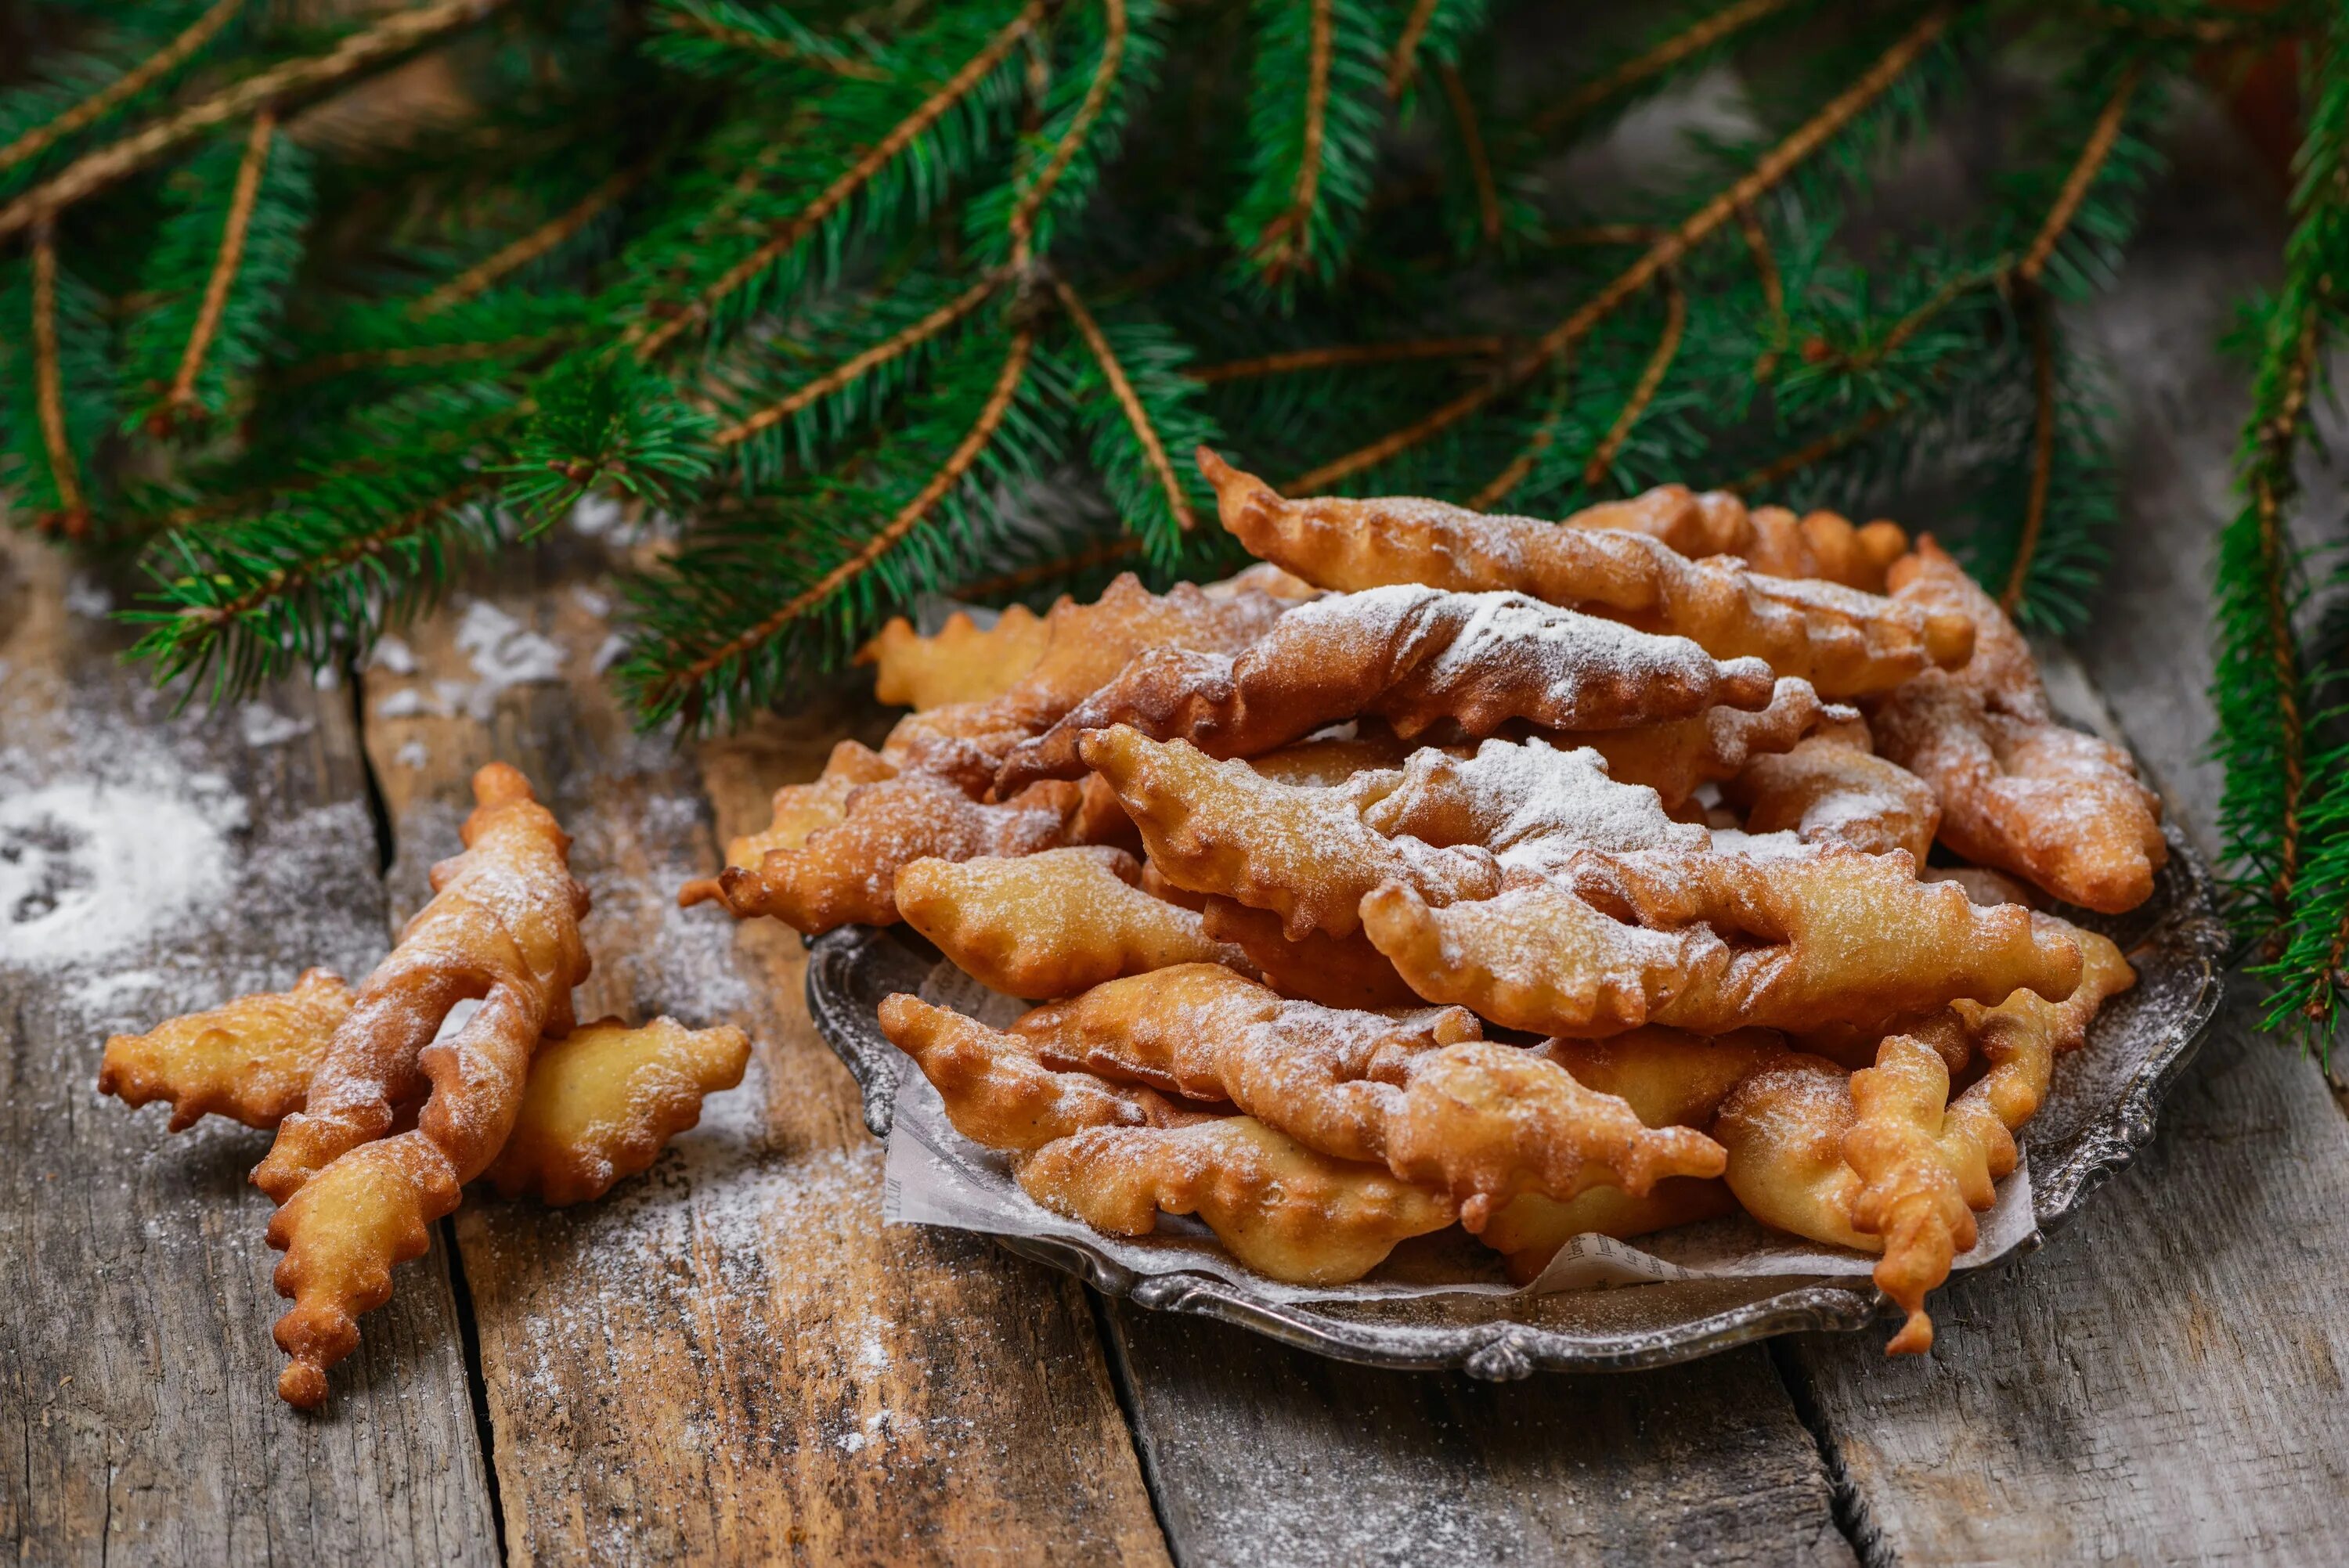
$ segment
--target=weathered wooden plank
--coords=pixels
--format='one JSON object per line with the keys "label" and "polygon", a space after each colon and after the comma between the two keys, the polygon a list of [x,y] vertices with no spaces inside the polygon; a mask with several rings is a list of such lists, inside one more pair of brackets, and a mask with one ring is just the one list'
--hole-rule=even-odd
{"label": "weathered wooden plank", "polygon": [[161,1107],[133,1113],[94,1091],[103,1037],[261,986],[281,987],[313,963],[360,975],[384,951],[384,898],[347,690],[282,686],[241,713],[174,719],[138,672],[114,663],[123,640],[56,554],[0,531],[0,1447],[16,1457],[0,1468],[0,1552],[16,1563],[493,1563],[495,1538],[444,1258],[438,1249],[400,1273],[395,1305],[367,1319],[365,1341],[323,1412],[303,1416],[277,1399],[268,1202],[243,1181],[267,1136],[218,1122],[167,1137]]}
{"label": "weathered wooden plank", "polygon": [[[2164,1110],[2157,1141],[2043,1253],[1937,1299],[1938,1341],[1930,1359],[1887,1363],[1872,1345],[1814,1336],[1787,1348],[1840,1472],[1866,1557],[1905,1563],[2074,1561],[2341,1563],[2349,1548],[2349,1405],[2341,1382],[2349,1349],[2349,1132],[2312,1064],[2250,1031],[2250,986],[2239,980],[2233,1007]],[[2219,776],[2201,753],[2209,727],[2209,584],[2216,530],[2230,509],[2226,460],[2241,406],[2240,375],[2213,350],[2234,293],[2271,264],[2273,228],[2255,206],[2264,187],[2256,170],[2191,170],[2153,203],[2157,227],[2093,325],[2123,367],[2130,482],[2113,581],[2081,655],[2191,836],[2209,850]]]}
{"label": "weathered wooden plank", "polygon": [[1691,1366],[1610,1377],[1538,1374],[1526,1382],[1495,1386],[1452,1374],[1383,1372],[1330,1361],[1219,1324],[1108,1302],[1108,1315],[1160,1512],[1178,1560],[1186,1565],[1619,1563],[1851,1563],[1853,1555],[1832,1518],[1828,1479],[1763,1349],[1748,1348]]}
{"label": "weathered wooden plank", "polygon": [[[454,849],[468,772],[494,755],[523,768],[577,840],[572,863],[596,899],[585,933],[597,964],[580,1010],[741,1021],[759,1043],[750,1078],[656,1167],[600,1202],[558,1212],[474,1195],[456,1221],[478,1326],[509,1549],[516,1562],[1164,1562],[1164,1553],[1081,1291],[973,1237],[881,1227],[879,1148],[864,1130],[853,1086],[806,1022],[801,945],[769,922],[739,931],[719,913],[676,909],[675,888],[718,864],[710,801],[726,833],[762,824],[772,787],[815,771],[845,716],[826,712],[695,755],[632,735],[593,668],[608,631],[594,588],[540,575],[490,603],[462,600],[415,638],[413,676],[379,667],[368,676],[368,741],[396,825],[395,898],[407,906],[422,896],[422,868]],[[547,677],[497,691],[482,670]]]}

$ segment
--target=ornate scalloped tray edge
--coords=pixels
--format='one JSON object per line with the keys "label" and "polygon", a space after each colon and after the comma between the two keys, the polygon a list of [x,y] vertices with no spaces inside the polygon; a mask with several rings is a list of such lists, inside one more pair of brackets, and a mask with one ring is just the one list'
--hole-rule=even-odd
{"label": "ornate scalloped tray edge", "polygon": [[[1458,1368],[1488,1380],[1525,1377],[1537,1370],[1630,1370],[1695,1358],[1785,1332],[1862,1329],[1890,1306],[1869,1284],[1847,1280],[1720,1279],[1526,1297],[1459,1296],[1430,1301],[1296,1304],[1259,1298],[1242,1285],[1192,1272],[1143,1275],[1077,1241],[999,1235],[999,1244],[1147,1307],[1210,1316],[1331,1357],[1397,1369]],[[2064,914],[2118,941],[2139,969],[2139,984],[2100,1016],[2087,1048],[2061,1061],[2049,1099],[2023,1138],[2031,1161],[2035,1233],[2000,1263],[2033,1250],[2153,1137],[2159,1103],[2207,1036],[2220,1002],[2225,935],[2214,914],[2207,871],[2176,830],[2169,830],[2170,860],[2147,905],[2117,919],[2065,910]],[[818,1031],[860,1084],[866,1125],[877,1139],[889,1136],[903,1058],[879,1032],[876,1006],[890,992],[917,989],[938,955],[905,927],[848,926],[811,942],[806,999]]]}

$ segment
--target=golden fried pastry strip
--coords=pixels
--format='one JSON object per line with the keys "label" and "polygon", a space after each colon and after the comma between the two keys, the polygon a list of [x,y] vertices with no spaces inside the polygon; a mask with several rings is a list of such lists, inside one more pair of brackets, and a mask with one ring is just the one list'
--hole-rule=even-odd
{"label": "golden fried pastry strip", "polygon": [[1887,1353],[1920,1353],[1930,1348],[1933,1333],[1923,1298],[1946,1280],[1955,1256],[1976,1244],[1975,1213],[1992,1205],[1994,1181],[2013,1171],[2019,1157],[2013,1134],[2035,1114],[2047,1092],[2056,1053],[2078,1047],[2105,1000],[2135,984],[2134,972],[2116,945],[2097,934],[2068,928],[2085,953],[2084,979],[2070,996],[2056,1003],[2023,991],[1997,1006],[1953,1005],[1967,1037],[1990,1065],[1982,1078],[1951,1101],[1950,1070],[1940,1051],[1919,1035],[1894,1035],[1881,1043],[1874,1067],[1852,1074],[1849,1089],[1855,1116],[1842,1145],[1845,1160],[1861,1181],[1850,1210],[1856,1229],[1880,1239],[1883,1256],[1874,1273],[1877,1284],[1909,1315]]}
{"label": "golden fried pastry strip", "polygon": [[[1759,1067],[1785,1052],[1781,1037],[1768,1031],[1747,1030],[1714,1038],[1650,1026],[1600,1041],[1550,1040],[1540,1049],[1591,1090],[1622,1099],[1647,1128],[1707,1128],[1727,1093]],[[1521,1193],[1497,1211],[1480,1234],[1485,1243],[1506,1254],[1510,1277],[1521,1284],[1537,1276],[1567,1240],[1589,1232],[1624,1239],[1733,1212],[1736,1201],[1721,1180],[1673,1176],[1636,1196],[1618,1187],[1594,1187],[1564,1202],[1533,1192]]]}
{"label": "golden fried pastry strip", "polygon": [[1386,880],[1400,880],[1443,902],[1497,892],[1500,875],[1491,858],[1386,838],[1363,821],[1363,807],[1403,777],[1393,770],[1361,774],[1339,789],[1276,784],[1239,760],[1216,761],[1185,741],[1155,742],[1129,726],[1120,725],[1083,737],[1081,757],[1114,790],[1141,831],[1153,865],[1171,882],[1196,892],[1217,893],[1278,913],[1292,938],[1318,929],[1340,937],[1358,928],[1356,907],[1364,892]]}
{"label": "golden fried pastry strip", "polygon": [[1508,591],[1610,615],[1651,631],[1688,637],[1717,657],[1760,656],[1779,675],[1804,678],[1829,696],[1886,691],[1933,664],[1963,664],[1971,646],[1971,624],[1963,615],[1927,611],[1829,583],[1764,576],[1725,559],[1694,562],[1645,532],[1558,525],[1524,518],[1489,516],[1425,499],[1322,497],[1292,501],[1202,449],[1199,464],[1216,489],[1223,524],[1250,550],[1326,588],[1352,591],[1408,583],[1463,592]]}
{"label": "golden fried pastry strip", "polygon": [[1247,758],[1249,766],[1267,779],[1278,783],[1299,786],[1336,787],[1344,785],[1357,774],[1400,768],[1419,747],[1376,720],[1365,720],[1350,727],[1354,734],[1315,736]]}
{"label": "golden fried pastry strip", "polygon": [[1033,1010],[1012,1026],[1049,1067],[1088,1071],[1203,1101],[1229,1103],[1332,1157],[1373,1162],[1386,1161],[1387,1121],[1398,1106],[1408,1061],[1416,1055],[1482,1037],[1476,1019],[1460,1008],[1423,1008],[1397,1016],[1335,1009],[1288,999],[1218,965],[1189,965],[1112,982],[1069,1000]]}
{"label": "golden fried pastry strip", "polygon": [[2026,646],[1994,603],[1928,536],[1895,571],[1896,596],[1944,604],[1966,604],[1981,629],[1976,658],[1956,674],[1930,673],[1890,695],[1870,717],[1881,754],[1927,781],[1941,804],[1940,839],[1965,858],[2022,876],[2061,899],[2105,913],[2125,913],[2151,896],[2154,873],[2167,860],[2158,798],[2140,781],[2126,751],[2054,722]]}
{"label": "golden fried pastry strip", "polygon": [[1744,1209],[1764,1223],[1808,1239],[1875,1253],[1882,1248],[1878,1237],[1857,1229],[1851,1218],[1862,1180],[1845,1160],[1845,1140],[1856,1120],[1849,1072],[1822,1057],[1790,1052],[1744,1078],[1726,1098],[1712,1125],[1712,1133],[1727,1152],[1726,1181]]}
{"label": "golden fried pastry strip", "polygon": [[970,975],[994,991],[1022,997],[1062,997],[1123,976],[1192,963],[1246,965],[1245,955],[1207,937],[1200,915],[1142,890],[1140,865],[1123,850],[1072,846],[1016,858],[981,857],[957,862],[936,859],[916,861],[897,871],[894,900],[899,914]]}
{"label": "golden fried pastry strip", "polygon": [[843,742],[817,781],[777,791],[775,824],[730,844],[725,873],[688,882],[678,892],[681,905],[715,900],[739,918],[771,913],[811,935],[849,920],[893,921],[890,891],[897,868],[916,859],[1017,853],[1116,831],[1118,824],[1072,794],[1033,792],[1006,800],[1009,810],[967,810],[950,797],[959,795],[977,807],[1010,748],[1040,733],[1144,648],[1167,647],[1229,651],[1247,646],[1295,603],[1265,591],[1286,574],[1251,572],[1224,585],[1179,585],[1164,596],[1153,595],[1130,573],[1118,577],[1093,604],[1061,602],[1044,618],[1048,637],[1035,665],[999,696],[911,713],[896,725],[879,754]]}
{"label": "golden fried pastry strip", "polygon": [[[802,847],[769,849],[754,867],[730,865],[717,877],[715,896],[736,918],[771,914],[806,934],[817,934],[853,921],[885,925],[898,919],[893,892],[898,869],[916,859],[964,860],[981,855],[1023,855],[1068,843],[1074,833],[1083,792],[1073,781],[1043,780],[999,805],[977,801],[952,784],[925,773],[909,772],[849,790],[842,821],[810,833]],[[689,903],[705,884],[689,884],[680,897]]]}
{"label": "golden fried pastry strip", "polygon": [[1499,1024],[1564,1036],[1602,1036],[1649,1021],[1713,1034],[1747,1026],[1800,1031],[1841,1023],[1867,1026],[1963,999],[2002,999],[2022,986],[2061,998],[2078,982],[2081,954],[2069,935],[2019,908],[1980,909],[1954,884],[1919,882],[1907,861],[1835,847],[1797,847],[1766,855],[1660,851],[1575,856],[1563,884],[1515,886],[1495,899],[1438,909],[1400,883],[1381,886],[1362,905],[1368,934],[1423,997],[1468,1006]]}
{"label": "golden fried pastry strip", "polygon": [[1874,855],[1904,851],[1921,867],[1940,820],[1940,805],[1931,788],[1909,771],[1837,736],[1814,736],[1784,754],[1756,758],[1723,789],[1723,799],[1744,813],[1744,830],[1754,835],[1790,830],[1809,842],[1844,844]]}
{"label": "golden fried pastry strip", "polygon": [[1381,1009],[1420,1006],[1421,1000],[1392,965],[1359,930],[1342,938],[1315,929],[1292,941],[1286,935],[1280,915],[1215,895],[1197,896],[1205,931],[1211,939],[1237,947],[1267,984],[1284,995],[1338,1007]]}
{"label": "golden fried pastry strip", "polygon": [[1112,1234],[1147,1235],[1160,1212],[1197,1215],[1239,1263],[1279,1282],[1333,1286],[1356,1281],[1382,1263],[1400,1241],[1443,1229],[1454,1220],[1449,1203],[1375,1167],[1344,1162],[1316,1152],[1252,1118],[1239,1115],[1178,1128],[1095,1127],[1048,1145],[1019,1164],[1016,1175],[1023,1190],[1040,1204]]}
{"label": "golden fried pastry strip", "polygon": [[1653,789],[1616,780],[1605,758],[1588,748],[1561,748],[1537,737],[1520,742],[1487,738],[1471,755],[1425,748],[1407,759],[1399,783],[1377,790],[1362,810],[1363,820],[1382,836],[1413,838],[1439,847],[1480,849],[1490,852],[1505,872],[1553,873],[1578,851],[1702,850],[1711,844],[1705,830],[1671,820]]}
{"label": "golden fried pastry strip", "polygon": [[1520,1047],[1483,1043],[1475,1018],[1456,1008],[1392,1016],[1288,1000],[1227,970],[1199,965],[1123,980],[1030,1014],[1015,1026],[1048,1065],[1083,1068],[1201,1099],[1227,1099],[1247,1113],[1332,1158],[1386,1163],[1400,1179],[1450,1194],[1472,1232],[1518,1191],[1535,1191],[1564,1200],[1599,1183],[1644,1193],[1663,1175],[1717,1175],[1719,1151],[1686,1128],[1650,1130],[1622,1100],[1587,1089],[1554,1059]]}
{"label": "golden fried pastry strip", "polygon": [[955,610],[934,634],[920,636],[905,616],[895,616],[856,653],[855,663],[876,666],[875,696],[881,702],[925,710],[957,703],[986,701],[999,696],[1029,674],[1041,658],[1051,634],[1050,621],[1015,603],[982,630],[967,610]]}
{"label": "golden fried pastry strip", "polygon": [[609,1016],[543,1046],[532,1060],[513,1131],[485,1175],[504,1198],[533,1191],[553,1207],[601,1197],[619,1180],[648,1169],[670,1138],[697,1125],[705,1097],[740,1085],[751,1051],[747,1034],[730,1025],[694,1032],[664,1016],[634,1027]]}
{"label": "golden fried pastry strip", "polygon": [[98,1088],[134,1108],[160,1099],[172,1103],[169,1131],[181,1131],[207,1114],[220,1114],[258,1129],[273,1129],[305,1101],[313,1066],[352,1007],[353,995],[340,976],[325,968],[311,968],[287,992],[245,995],[210,1011],[171,1018],[143,1036],[113,1036],[106,1044]]}
{"label": "golden fried pastry strip", "polygon": [[1655,536],[1682,554],[1694,559],[1720,555],[1741,556],[1749,570],[1773,577],[1820,579],[1877,594],[1885,591],[1887,569],[1909,549],[1906,532],[1896,524],[1881,520],[1859,527],[1832,511],[1816,511],[1801,517],[1782,507],[1748,508],[1734,495],[1721,491],[1692,493],[1683,485],[1667,484],[1626,500],[1599,503],[1563,520],[1568,526],[1630,530]]}
{"label": "golden fried pastry strip", "polygon": [[1776,681],[1769,705],[1756,712],[1720,706],[1691,718],[1641,727],[1577,736],[1576,743],[1591,747],[1604,757],[1616,781],[1654,788],[1667,810],[1679,809],[1703,783],[1724,780],[1736,775],[1755,757],[1786,751],[1824,725],[1857,719],[1857,710],[1823,703],[1807,682],[1785,677]]}
{"label": "golden fried pastry strip", "polygon": [[[280,1202],[267,1239],[286,1253],[274,1274],[278,1290],[295,1303],[276,1326],[275,1339],[293,1359],[279,1377],[280,1397],[306,1408],[325,1398],[327,1368],[357,1345],[357,1315],[388,1298],[391,1265],[421,1251],[430,1224],[454,1208],[462,1184],[481,1175],[505,1142],[519,1109],[527,1067],[542,1036],[573,1027],[571,992],[590,969],[577,927],[589,896],[567,872],[568,840],[515,769],[492,763],[473,776],[476,808],[462,828],[465,852],[431,869],[435,898],[409,923],[393,952],[368,977],[313,1068],[303,1110],[287,1116],[253,1180]],[[419,1074],[429,1086],[414,1130],[386,1139],[395,1102],[409,1099]],[[456,1001],[477,997],[482,1005],[449,1039],[433,1037]]]}
{"label": "golden fried pastry strip", "polygon": [[1766,665],[1754,658],[1718,661],[1685,638],[1653,635],[1511,593],[1458,593],[1400,584],[1319,600],[1289,612],[1262,638],[1237,656],[1162,649],[1143,654],[1041,736],[1013,749],[996,783],[999,791],[1043,777],[1072,777],[1081,770],[1076,745],[1083,732],[1126,722],[1157,739],[1185,738],[1217,758],[1264,753],[1340,720],[1368,715],[1382,717],[1407,738],[1447,718],[1479,737],[1519,718],[1555,730],[1612,729],[1690,717],[1713,706],[1763,707],[1775,684]]}
{"label": "golden fried pastry strip", "polygon": [[1210,1119],[1215,1113],[1176,1104],[1151,1088],[1108,1083],[1089,1073],[1055,1070],[1037,1058],[1030,1043],[902,992],[883,999],[878,1016],[886,1037],[911,1057],[939,1092],[951,1124],[975,1142],[1018,1155],[1028,1153],[1083,1130],[1099,1127],[1178,1127]]}
{"label": "golden fried pastry strip", "polygon": [[[513,1107],[499,1088],[519,1088],[520,1072],[539,1033],[566,1033],[574,1024],[570,994],[591,968],[577,928],[590,901],[566,868],[570,841],[517,769],[493,762],[471,779],[477,805],[460,830],[465,851],[430,869],[434,897],[407,924],[392,952],[368,975],[311,1072],[304,1109],[285,1118],[269,1155],[253,1173],[253,1181],[282,1204],[338,1155],[382,1136],[391,1124],[393,1103],[413,1098],[419,1070],[436,1084],[481,1050],[502,1058],[512,1039],[526,1033],[511,1086],[454,1082],[450,1096],[426,1107],[427,1122],[461,1164],[484,1163],[510,1126]],[[460,1000],[486,998],[483,1007],[453,1040],[432,1044],[441,1021]]]}

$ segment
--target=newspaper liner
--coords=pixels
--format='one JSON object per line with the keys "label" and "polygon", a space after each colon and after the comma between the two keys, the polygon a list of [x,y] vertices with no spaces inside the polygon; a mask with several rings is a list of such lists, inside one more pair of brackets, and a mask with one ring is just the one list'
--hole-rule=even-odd
{"label": "newspaper liner", "polygon": [[[1139,1274],[1202,1274],[1244,1287],[1261,1299],[1285,1304],[1335,1300],[1361,1302],[1443,1296],[1531,1295],[1710,1277],[1866,1277],[1876,1264],[1874,1256],[1787,1236],[1741,1214],[1651,1234],[1637,1246],[1591,1232],[1571,1238],[1536,1281],[1520,1288],[1506,1282],[1497,1255],[1474,1244],[1460,1246],[1456,1231],[1403,1244],[1384,1266],[1352,1285],[1306,1287],[1276,1283],[1247,1270],[1226,1254],[1205,1225],[1187,1216],[1161,1215],[1153,1235],[1113,1237],[1041,1208],[1019,1191],[1005,1155],[977,1144],[952,1129],[936,1088],[902,1055],[894,1122],[885,1150],[884,1217],[887,1222],[930,1224],[991,1234],[1049,1237],[1081,1243]],[[1978,1217],[1979,1242],[1955,1260],[1953,1273],[1983,1265],[2028,1242],[2037,1230],[2027,1162],[1997,1185],[1994,1205]],[[1004,1028],[1030,1005],[987,989],[946,961],[934,967],[919,990],[924,999]]]}

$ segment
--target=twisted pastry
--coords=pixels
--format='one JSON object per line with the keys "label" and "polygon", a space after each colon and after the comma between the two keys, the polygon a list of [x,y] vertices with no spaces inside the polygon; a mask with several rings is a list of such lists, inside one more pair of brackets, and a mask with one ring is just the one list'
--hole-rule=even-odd
{"label": "twisted pastry", "polygon": [[[324,1400],[327,1368],[357,1345],[357,1315],[388,1299],[391,1266],[425,1250],[430,1224],[455,1208],[462,1184],[484,1171],[514,1126],[530,1057],[542,1035],[573,1027],[570,991],[590,969],[577,930],[589,896],[566,871],[569,841],[513,768],[492,763],[473,777],[476,808],[463,826],[464,852],[432,868],[433,900],[409,923],[392,954],[369,975],[312,1071],[303,1110],[288,1115],[253,1180],[281,1204],[268,1229],[269,1244],[286,1252],[275,1272],[276,1288],[295,1303],[275,1326],[275,1341],[293,1358],[279,1377],[281,1397],[305,1408]],[[429,1085],[414,1129],[387,1139],[395,1102],[410,1099],[419,1075]],[[456,1001],[481,997],[481,1006],[450,1039],[433,1037]]]}
{"label": "twisted pastry", "polygon": [[1485,1042],[1473,1016],[1454,1007],[1391,1016],[1291,1001],[1217,965],[1185,965],[1117,982],[1030,1014],[1014,1026],[1048,1065],[1081,1068],[1204,1099],[1226,1100],[1311,1149],[1340,1159],[1386,1165],[1400,1179],[1448,1194],[1471,1232],[1522,1191],[1566,1200],[1594,1185],[1615,1185],[1641,1195],[1665,1176],[1718,1174],[1722,1157],[1711,1142],[1688,1128],[1648,1129],[1622,1100],[1588,1089],[1556,1060],[1538,1052]]}
{"label": "twisted pastry", "polygon": [[1577,743],[1592,748],[1607,759],[1610,776],[1620,782],[1654,788],[1667,810],[1679,809],[1702,784],[1732,779],[1757,757],[1786,751],[1823,726],[1857,721],[1857,710],[1823,703],[1807,682],[1784,677],[1775,683],[1770,703],[1755,712],[1719,706],[1693,717],[1645,727],[1577,736]]}
{"label": "twisted pastry", "polygon": [[1189,963],[1247,965],[1240,951],[1209,939],[1200,914],[1143,891],[1139,863],[1123,851],[1101,846],[1051,850],[1019,858],[980,857],[958,862],[932,859],[914,861],[897,872],[895,902],[903,918],[971,976],[997,992],[1022,997],[1062,997],[1123,976]]}
{"label": "twisted pastry", "polygon": [[2151,896],[2154,873],[2167,860],[2158,799],[2138,780],[2132,759],[2117,747],[2055,723],[2025,642],[1996,604],[1928,535],[1893,572],[1896,597],[1968,614],[1979,629],[1973,659],[1955,673],[1932,672],[1890,694],[1871,714],[1871,728],[1882,755],[1928,782],[1940,801],[1940,840],[1968,860],[2015,873],[2068,902],[2107,913],[2125,913]]}
{"label": "twisted pastry", "polygon": [[1566,526],[1636,531],[1656,537],[1681,554],[1694,559],[1723,555],[1741,557],[1749,570],[1773,577],[1820,579],[1876,594],[1884,592],[1888,568],[1909,550],[1906,533],[1896,524],[1880,520],[1857,527],[1838,514],[1821,511],[1799,516],[1782,507],[1748,508],[1728,491],[1692,492],[1683,485],[1666,483],[1628,500],[1598,503],[1563,520]]}
{"label": "twisted pastry", "polygon": [[1163,648],[1143,655],[1039,738],[1015,747],[996,781],[999,791],[1081,771],[1077,745],[1083,732],[1125,722],[1158,739],[1185,738],[1217,758],[1257,756],[1343,718],[1381,717],[1407,738],[1446,718],[1482,737],[1517,718],[1555,730],[1612,729],[1690,717],[1715,705],[1761,708],[1772,696],[1774,677],[1758,659],[1717,660],[1686,638],[1654,635],[1509,593],[1458,593],[1400,584],[1320,600],[1294,610],[1237,657]]}
{"label": "twisted pastry", "polygon": [[1808,679],[1824,696],[1837,696],[1887,691],[1931,665],[1961,665],[1970,649],[1973,625],[1964,615],[1899,603],[1831,583],[1764,576],[1729,560],[1692,561],[1645,532],[1557,525],[1529,519],[1486,515],[1417,498],[1285,500],[1261,480],[1233,469],[1203,447],[1199,465],[1216,489],[1223,524],[1252,552],[1325,588],[1352,591],[1405,583],[1464,592],[1513,591],[1560,605],[1588,608],[1657,633],[1687,636],[1718,657],[1760,656],[1780,676]]}
{"label": "twisted pastry", "polygon": [[1807,738],[1784,755],[1756,757],[1723,789],[1723,799],[1744,812],[1745,830],[1754,835],[1790,830],[1809,842],[1845,844],[1873,855],[1903,851],[1922,866],[1942,814],[1937,796],[1922,780],[1842,734]]}

